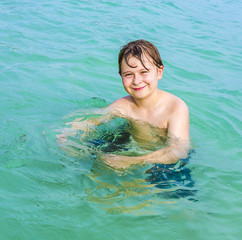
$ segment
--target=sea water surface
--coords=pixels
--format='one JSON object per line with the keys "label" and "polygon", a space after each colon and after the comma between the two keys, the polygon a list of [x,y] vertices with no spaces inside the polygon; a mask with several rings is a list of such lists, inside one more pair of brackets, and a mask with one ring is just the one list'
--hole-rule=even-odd
{"label": "sea water surface", "polygon": [[[241,1],[231,0],[172,1],[144,0],[124,1],[108,0],[53,0],[49,1],[17,0],[0,0],[0,189],[0,239],[169,239],[197,240],[202,239],[240,239],[242,233],[241,226],[242,205],[241,200],[241,173],[242,169],[241,158],[241,86],[242,64]],[[114,171],[98,161],[95,155],[80,150],[79,145],[75,149],[81,156],[62,148],[56,140],[56,134],[67,127],[65,123],[75,118],[103,108],[116,99],[126,94],[123,88],[118,72],[117,58],[120,47],[129,41],[143,38],[150,41],[158,47],[165,66],[163,77],[159,84],[159,88],[177,95],[186,102],[190,110],[190,128],[193,151],[186,165],[169,168],[152,165],[134,167],[125,171]],[[99,131],[100,136],[116,133],[120,123],[119,119]],[[102,137],[90,143],[95,145]],[[74,138],[74,142],[78,143],[78,137]],[[114,147],[120,146],[115,142]],[[87,143],[79,141],[82,145]]]}

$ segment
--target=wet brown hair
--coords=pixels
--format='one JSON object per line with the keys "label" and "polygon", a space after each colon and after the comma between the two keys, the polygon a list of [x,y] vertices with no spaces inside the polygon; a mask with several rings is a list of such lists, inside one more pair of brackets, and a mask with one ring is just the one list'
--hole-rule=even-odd
{"label": "wet brown hair", "polygon": [[139,40],[138,40],[130,42],[122,47],[119,53],[118,59],[119,69],[119,73],[121,76],[121,68],[122,60],[124,59],[128,66],[134,68],[134,66],[129,65],[128,61],[129,57],[133,56],[137,58],[141,62],[145,69],[147,69],[144,64],[142,58],[143,54],[144,55],[147,57],[152,59],[155,66],[159,68],[162,66],[164,66],[161,59],[158,49],[151,43],[148,41],[141,39]]}

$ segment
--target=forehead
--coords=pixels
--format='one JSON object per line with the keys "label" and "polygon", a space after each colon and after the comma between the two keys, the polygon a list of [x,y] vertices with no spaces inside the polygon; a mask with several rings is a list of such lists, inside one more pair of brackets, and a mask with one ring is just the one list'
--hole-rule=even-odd
{"label": "forehead", "polygon": [[[127,62],[126,62],[124,57],[121,64],[122,70],[122,71],[127,70],[131,70],[135,68],[145,68],[143,67],[149,68],[154,67],[154,64],[152,59],[143,54],[141,58],[142,60],[142,62],[136,57],[131,55],[127,57]],[[143,64],[141,63],[143,62]],[[144,64],[144,66],[143,65]]]}

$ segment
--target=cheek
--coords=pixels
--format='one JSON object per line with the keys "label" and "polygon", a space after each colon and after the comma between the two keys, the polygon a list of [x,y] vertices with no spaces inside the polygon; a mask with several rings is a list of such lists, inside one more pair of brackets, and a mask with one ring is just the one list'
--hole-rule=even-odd
{"label": "cheek", "polygon": [[147,74],[145,75],[143,75],[142,78],[144,81],[149,81],[150,77],[151,78],[153,77]]}
{"label": "cheek", "polygon": [[124,86],[129,86],[131,84],[132,80],[128,78],[122,78],[122,82]]}
{"label": "cheek", "polygon": [[153,78],[153,76],[149,75],[145,75],[142,77],[142,81],[146,83],[151,83]]}

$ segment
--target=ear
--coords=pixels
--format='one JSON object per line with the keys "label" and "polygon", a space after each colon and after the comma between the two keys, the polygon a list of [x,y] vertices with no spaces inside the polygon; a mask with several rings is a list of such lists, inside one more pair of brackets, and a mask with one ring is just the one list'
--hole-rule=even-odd
{"label": "ear", "polygon": [[158,79],[160,80],[162,77],[164,66],[159,67],[161,68],[157,68],[158,74]]}

